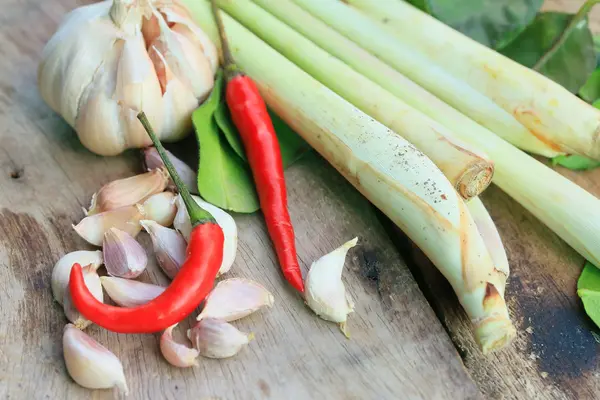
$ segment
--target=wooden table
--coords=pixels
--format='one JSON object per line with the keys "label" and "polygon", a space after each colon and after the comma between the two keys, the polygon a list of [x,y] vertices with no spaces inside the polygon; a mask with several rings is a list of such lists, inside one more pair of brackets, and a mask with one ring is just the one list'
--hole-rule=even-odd
{"label": "wooden table", "polygon": [[[253,331],[257,339],[232,360],[202,359],[198,368],[182,370],[171,367],[162,359],[158,347],[158,335],[116,335],[93,326],[85,330],[122,359],[132,399],[346,399],[595,398],[599,392],[597,357],[598,347],[574,289],[583,259],[495,186],[483,196],[505,242],[512,270],[506,297],[520,335],[512,347],[484,358],[474,346],[468,321],[442,277],[356,191],[321,158],[312,153],[286,171],[291,213],[296,227],[299,257],[305,273],[312,261],[357,235],[360,245],[349,253],[344,280],[358,307],[348,320],[353,339],[346,340],[335,325],[316,318],[282,281],[261,215],[235,215],[240,237],[238,256],[229,276],[249,277],[262,283],[275,294],[275,307],[234,323],[240,330]],[[41,101],[36,84],[36,69],[42,48],[66,11],[84,2],[74,0],[3,0],[0,24],[0,232],[0,399],[32,399],[117,398],[117,392],[84,390],[67,376],[62,356],[61,333],[66,322],[60,306],[53,301],[50,288],[51,267],[65,252],[89,248],[70,226],[79,221],[92,193],[106,182],[141,171],[138,153],[132,151],[115,158],[99,158],[84,149],[70,128]],[[599,196],[599,170],[578,174],[561,171]],[[153,261],[142,279],[167,285]],[[549,1],[546,7],[572,7],[580,1]],[[192,137],[172,150],[177,151],[194,146]],[[149,237],[140,233],[140,241],[149,249]],[[190,326],[190,319],[181,324],[180,335]]]}

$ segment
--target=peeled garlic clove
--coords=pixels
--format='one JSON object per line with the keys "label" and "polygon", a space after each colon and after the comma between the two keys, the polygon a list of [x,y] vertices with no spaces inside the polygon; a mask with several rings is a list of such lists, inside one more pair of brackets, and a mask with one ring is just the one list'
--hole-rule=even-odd
{"label": "peeled garlic clove", "polygon": [[192,329],[188,331],[188,337],[194,346],[202,356],[210,358],[226,358],[231,357],[238,353],[253,337],[253,335],[241,332],[232,325],[225,321],[210,318],[206,318],[196,323]]}
{"label": "peeled garlic clove", "polygon": [[175,194],[167,191],[153,195],[146,200],[143,204],[147,219],[152,220],[163,226],[171,226],[177,211],[177,207],[175,204]]}
{"label": "peeled garlic clove", "polygon": [[51,281],[53,296],[58,303],[62,305],[64,293],[69,281],[70,274],[72,267],[75,263],[82,265],[91,265],[97,269],[103,262],[102,251],[83,251],[75,251],[67,254],[57,261],[53,269]]}
{"label": "peeled garlic clove", "polygon": [[[92,323],[82,316],[73,304],[68,285],[66,286],[63,298],[63,306],[66,318],[70,321],[79,329],[84,329]],[[95,298],[101,302],[103,302],[103,294],[102,287],[99,275],[97,273],[97,266],[92,265],[88,265],[82,268],[84,280],[87,287]]]}
{"label": "peeled garlic clove", "polygon": [[116,387],[127,396],[128,390],[122,364],[118,358],[110,351],[86,334],[71,324],[67,324],[64,329],[63,336],[63,354],[67,370],[74,381],[85,388],[94,389],[107,389]]}
{"label": "peeled garlic clove", "polygon": [[104,234],[103,249],[103,254],[105,266],[107,271],[110,275],[130,279],[138,277],[145,270],[148,260],[145,250],[132,236],[127,233],[116,228],[111,228]]}
{"label": "peeled garlic clove", "polygon": [[306,292],[305,297],[306,304],[322,319],[339,323],[346,336],[345,324],[348,314],[353,311],[354,305],[349,299],[343,282],[341,278],[347,252],[357,244],[358,239],[354,238],[341,246],[332,252],[322,257],[312,264],[306,278],[305,283]]}
{"label": "peeled garlic clove", "polygon": [[[173,155],[172,153],[167,150],[166,152],[169,158],[183,182],[191,193],[198,193],[197,182],[197,173],[184,162]],[[164,164],[155,147],[146,147],[143,152],[145,169],[164,168]],[[169,187],[175,189],[177,188],[169,177]]]}
{"label": "peeled garlic clove", "polygon": [[97,246],[102,246],[104,235],[109,229],[114,227],[123,231],[134,237],[138,234],[141,229],[139,222],[145,215],[145,211],[141,205],[137,204],[131,206],[127,206],[93,215],[85,217],[79,224],[73,226],[76,232],[84,239],[88,242]]}
{"label": "peeled garlic clove", "polygon": [[[217,276],[224,274],[230,270],[236,257],[238,236],[236,222],[229,214],[217,207],[211,204],[206,202],[197,196],[192,196],[198,205],[203,209],[211,214],[215,219],[218,225],[222,228],[224,235],[224,245],[223,258],[221,266]],[[191,233],[192,228],[189,217],[182,198],[179,194],[176,201],[178,209],[173,224],[176,229],[188,240]]]}
{"label": "peeled garlic clove", "polygon": [[92,198],[90,209],[87,215],[93,215],[98,213],[136,204],[144,201],[154,194],[162,192],[167,187],[168,179],[164,169],[155,169],[146,173],[127,178],[116,180],[104,185]]}
{"label": "peeled garlic clove", "polygon": [[166,329],[161,336],[160,345],[161,352],[164,357],[171,365],[182,368],[196,366],[198,365],[197,358],[199,354],[198,350],[195,349],[176,342],[173,338],[172,332],[176,324]]}
{"label": "peeled garlic clove", "polygon": [[164,292],[165,288],[161,286],[122,278],[108,276],[100,277],[101,283],[110,298],[118,305],[124,307],[133,307],[145,304],[157,297]]}
{"label": "peeled garlic clove", "polygon": [[274,302],[274,298],[272,294],[261,285],[256,282],[247,279],[239,278],[231,278],[218,283],[208,296],[202,312],[198,315],[197,320],[208,318],[214,318],[223,320],[229,322],[242,318],[252,313],[265,306],[271,307]]}
{"label": "peeled garlic clove", "polygon": [[162,226],[154,221],[148,220],[142,220],[140,223],[150,235],[152,240],[155,255],[159,265],[163,271],[170,279],[174,278],[184,262],[187,256],[187,244],[182,235],[175,230]]}

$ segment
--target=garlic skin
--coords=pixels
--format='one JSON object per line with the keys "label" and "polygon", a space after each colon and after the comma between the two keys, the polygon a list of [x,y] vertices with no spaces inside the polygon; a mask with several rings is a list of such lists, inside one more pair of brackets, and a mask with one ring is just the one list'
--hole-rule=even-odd
{"label": "garlic skin", "polygon": [[[191,112],[205,99],[212,89],[216,70],[216,47],[192,20],[188,11],[179,0],[159,1],[108,0],[80,7],[70,12],[62,21],[57,31],[45,46],[38,70],[38,82],[40,93],[45,102],[74,128],[84,146],[98,155],[117,155],[129,148],[141,148],[152,144],[135,115],[141,110],[146,113],[160,140],[165,141],[179,140],[191,132],[189,128]],[[166,69],[171,74],[167,83],[164,79]]]}
{"label": "garlic skin", "polygon": [[[191,193],[198,193],[197,182],[197,173],[184,162],[176,157],[170,152],[167,149],[166,153],[175,168],[181,179]],[[152,146],[153,147],[148,147],[143,150],[143,160],[145,169],[149,170],[157,168],[165,168],[164,164],[156,148]],[[176,187],[169,176],[169,189],[175,191],[176,191]]]}
{"label": "garlic skin", "polygon": [[132,236],[127,233],[116,228],[111,228],[104,234],[103,247],[103,254],[105,267],[109,275],[130,279],[135,278],[142,274],[146,269],[148,258],[144,249]]}
{"label": "garlic skin", "polygon": [[199,355],[199,351],[195,349],[176,342],[173,337],[172,331],[176,325],[173,325],[165,330],[161,336],[160,345],[161,352],[164,358],[172,365],[181,368],[196,366],[198,365],[197,359]]}
{"label": "garlic skin", "polygon": [[[222,263],[217,275],[217,277],[229,271],[234,263],[237,251],[237,245],[238,237],[237,226],[233,217],[219,208],[203,200],[197,196],[192,196],[193,198],[200,207],[211,214],[215,219],[218,225],[222,228],[224,235],[224,247]],[[179,194],[176,199],[178,209],[173,224],[176,230],[180,232],[187,241],[191,233],[192,226],[183,200]]]}
{"label": "garlic skin", "polygon": [[188,330],[188,337],[191,341],[193,345],[199,352],[204,357],[221,359],[231,357],[237,354],[249,341],[253,339],[253,334],[248,334],[241,332],[232,325],[227,322],[218,319],[206,318],[196,323],[192,329]]}
{"label": "garlic skin", "polygon": [[145,304],[157,297],[164,292],[165,288],[161,286],[122,278],[107,276],[102,276],[100,279],[102,286],[110,298],[118,305],[122,307],[134,307]]}
{"label": "garlic skin", "polygon": [[70,274],[73,265],[77,263],[83,266],[86,265],[92,265],[92,268],[97,269],[103,262],[102,251],[89,251],[83,250],[69,253],[60,258],[54,266],[51,279],[51,285],[54,299],[60,304],[63,305],[63,300],[64,294],[69,282]]}
{"label": "garlic skin", "polygon": [[138,203],[142,203],[153,195],[161,192],[166,188],[168,181],[168,173],[163,169],[155,169],[146,173],[126,178],[113,181],[105,185],[92,197],[90,209],[87,213],[88,216],[102,212],[117,209],[126,206],[130,206]]}
{"label": "garlic skin", "polygon": [[177,207],[175,204],[175,194],[167,191],[166,192],[158,193],[151,196],[142,204],[145,211],[147,219],[155,221],[159,224],[166,227],[172,225],[174,219],[177,211]]}
{"label": "garlic skin", "polygon": [[[92,322],[84,318],[79,312],[73,304],[68,285],[66,286],[63,298],[63,306],[66,318],[70,321],[79,329],[84,329],[92,323]],[[97,267],[90,265],[82,267],[84,281],[87,287],[95,298],[101,302],[104,302],[102,287],[100,278],[97,272]]]}
{"label": "garlic skin", "polygon": [[346,292],[345,286],[341,278],[347,252],[357,244],[358,238],[354,238],[328,254],[322,257],[312,264],[305,280],[305,300],[307,305],[322,319],[338,323],[343,332],[347,337],[346,325],[347,315],[353,311],[354,305]]}
{"label": "garlic skin", "polygon": [[231,322],[249,315],[263,307],[271,307],[274,303],[274,298],[272,294],[260,284],[251,280],[240,278],[232,278],[219,282],[216,286],[210,293],[206,300],[205,305],[197,319],[199,321],[205,318],[210,318],[223,320],[227,322]]}
{"label": "garlic skin", "polygon": [[114,227],[123,231],[134,237],[140,232],[141,228],[139,221],[145,218],[145,211],[141,205],[137,204],[131,206],[127,206],[97,214],[85,217],[79,224],[73,226],[76,232],[89,243],[100,247],[103,243],[104,235],[109,229]]}
{"label": "garlic skin", "polygon": [[69,374],[77,384],[83,387],[91,389],[107,389],[116,387],[127,396],[128,390],[122,364],[118,358],[110,351],[86,334],[71,324],[67,324],[64,329],[62,342],[63,344],[63,354],[67,370]]}
{"label": "garlic skin", "polygon": [[187,257],[187,243],[181,234],[175,230],[162,226],[154,221],[148,220],[143,220],[139,222],[149,234],[150,234],[156,258],[159,265],[163,271],[170,279],[174,278]]}

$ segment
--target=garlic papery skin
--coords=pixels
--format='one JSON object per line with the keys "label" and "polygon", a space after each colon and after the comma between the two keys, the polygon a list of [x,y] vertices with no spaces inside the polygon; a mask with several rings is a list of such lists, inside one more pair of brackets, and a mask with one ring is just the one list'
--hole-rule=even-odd
{"label": "garlic papery skin", "polygon": [[145,304],[157,297],[164,292],[165,288],[161,286],[122,278],[108,276],[100,277],[101,283],[108,296],[118,305],[124,307],[134,307]]}
{"label": "garlic papery skin", "polygon": [[163,271],[170,279],[174,278],[184,262],[187,256],[187,243],[180,233],[173,229],[167,228],[151,220],[142,220],[140,223],[149,234],[150,234],[156,258],[159,265]]}
{"label": "garlic papery skin", "polygon": [[60,258],[54,266],[51,279],[51,285],[54,298],[62,306],[64,294],[69,282],[70,274],[72,267],[75,263],[82,265],[91,265],[97,269],[103,262],[102,251],[97,250],[93,251],[82,250],[69,253]]}
{"label": "garlic papery skin", "polygon": [[166,227],[172,225],[174,219],[177,211],[177,207],[175,203],[175,194],[171,192],[167,191],[166,192],[158,193],[151,196],[142,204],[145,211],[147,219],[155,221],[159,224]]}
{"label": "garlic papery skin", "polygon": [[[197,182],[197,173],[184,162],[176,157],[170,152],[167,150],[166,152],[170,160],[174,166],[181,179],[191,193],[198,193]],[[143,156],[144,166],[148,171],[156,168],[166,168],[155,147],[151,147],[148,147],[143,150]],[[169,189],[176,191],[176,187],[171,179],[169,177]]]}
{"label": "garlic papery skin", "polygon": [[130,206],[138,203],[142,203],[153,195],[161,192],[167,187],[168,177],[166,170],[162,168],[134,176],[113,181],[105,185],[92,197],[90,209],[87,213],[88,216],[126,206]]}
{"label": "garlic papery skin", "polygon": [[199,351],[195,349],[176,342],[173,337],[173,330],[176,325],[174,325],[166,329],[161,336],[160,345],[161,352],[163,356],[171,365],[182,368],[190,367],[199,365],[197,359],[199,355]]}
{"label": "garlic papery skin", "polygon": [[109,229],[114,227],[123,231],[134,237],[140,232],[141,228],[139,221],[145,218],[145,212],[142,205],[136,204],[137,205],[127,206],[97,214],[85,217],[79,224],[73,226],[76,232],[89,243],[100,247],[103,243],[104,235]]}
{"label": "garlic papery skin", "polygon": [[64,329],[63,334],[63,354],[67,370],[75,382],[81,386],[90,389],[107,389],[116,387],[127,396],[128,390],[122,364],[118,358],[111,352],[88,335],[71,324],[67,324]]}
{"label": "garlic papery skin", "polygon": [[[82,316],[73,304],[68,285],[66,286],[63,298],[63,306],[66,318],[70,321],[79,329],[84,329],[92,323]],[[82,268],[83,275],[85,284],[92,294],[98,301],[102,302],[104,301],[102,287],[100,278],[97,272],[97,268],[93,265],[87,265]]]}
{"label": "garlic papery skin", "polygon": [[270,307],[274,304],[274,298],[272,294],[260,284],[251,280],[240,278],[231,278],[219,282],[206,299],[205,305],[197,319],[211,318],[220,319],[229,322],[245,317],[265,306]]}
{"label": "garlic papery skin", "polygon": [[[221,275],[229,271],[234,263],[237,251],[237,245],[238,237],[237,226],[233,217],[219,208],[211,204],[206,202],[197,196],[192,196],[198,205],[203,209],[211,214],[215,219],[218,225],[222,228],[224,235],[224,247],[222,264],[218,272],[217,276]],[[186,208],[180,195],[176,198],[178,210],[173,223],[174,227],[188,240],[191,233],[192,227]]]}
{"label": "garlic papery skin", "polygon": [[[206,98],[214,83],[216,47],[192,20],[185,8],[179,1],[165,2],[154,1],[108,0],[78,8],[68,14],[44,49],[38,71],[38,80],[40,92],[45,102],[74,128],[84,146],[94,153],[102,155],[116,155],[129,148],[147,147],[151,142],[136,116],[139,111],[144,111],[161,141],[176,141],[189,134],[191,112]],[[160,55],[166,63],[162,70],[170,70],[174,84],[169,88],[162,88],[156,58],[151,56],[150,49],[160,47]],[[166,14],[178,21],[167,23]],[[151,42],[160,42],[160,46],[153,46]]]}
{"label": "garlic papery skin", "polygon": [[104,234],[103,249],[103,254],[104,262],[107,272],[113,276],[130,279],[135,278],[145,271],[148,262],[148,258],[144,249],[132,236],[127,233],[116,228],[111,228]]}
{"label": "garlic papery skin", "polygon": [[343,333],[348,336],[346,325],[347,315],[353,311],[354,305],[346,292],[345,286],[341,278],[347,252],[357,244],[358,238],[354,238],[328,254],[322,257],[312,264],[305,280],[305,300],[307,305],[322,319],[338,323]]}
{"label": "garlic papery skin", "polygon": [[199,352],[204,357],[221,359],[231,357],[235,355],[253,338],[253,334],[247,334],[240,331],[226,321],[210,318],[205,318],[195,324],[193,328],[188,331],[188,337],[191,341],[193,345]]}

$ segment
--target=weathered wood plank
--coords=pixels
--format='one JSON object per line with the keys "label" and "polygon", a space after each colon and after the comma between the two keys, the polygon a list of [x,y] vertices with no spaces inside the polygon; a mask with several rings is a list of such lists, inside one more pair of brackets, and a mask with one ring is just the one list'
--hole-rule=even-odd
{"label": "weathered wood plank", "polygon": [[[122,359],[133,399],[196,398],[251,399],[313,399],[480,398],[478,390],[468,375],[451,342],[384,231],[368,202],[314,153],[289,169],[286,176],[290,191],[290,208],[298,235],[298,250],[304,272],[312,261],[354,236],[359,236],[359,245],[348,257],[345,282],[358,307],[350,319],[351,340],[346,340],[335,325],[316,318],[282,280],[260,215],[235,215],[239,228],[239,254],[230,276],[245,276],[259,281],[275,294],[275,307],[235,323],[242,330],[256,332],[256,340],[233,360],[202,360],[199,368],[184,370],[169,367],[158,352],[158,335],[116,335],[93,326],[87,331]],[[21,1],[3,0],[0,28],[0,220],[0,376],[0,398],[36,399],[47,398],[66,399],[90,396],[90,392],[79,387],[67,376],[61,352],[61,332],[66,321],[59,306],[51,300],[50,279],[52,265],[63,253],[87,247],[70,226],[82,217],[81,206],[86,206],[92,193],[105,182],[140,171],[135,151],[113,159],[97,157],[83,149],[71,129],[42,103],[36,88],[36,69],[40,51],[64,13],[79,3],[74,0]],[[142,279],[167,284],[153,262]],[[93,398],[113,398],[117,395],[109,391],[94,391]],[[149,240],[143,232],[139,238],[148,248]],[[189,326],[190,320],[183,323],[180,334]],[[194,146],[192,138],[182,148]]]}

